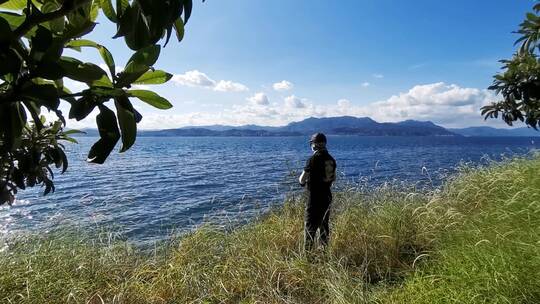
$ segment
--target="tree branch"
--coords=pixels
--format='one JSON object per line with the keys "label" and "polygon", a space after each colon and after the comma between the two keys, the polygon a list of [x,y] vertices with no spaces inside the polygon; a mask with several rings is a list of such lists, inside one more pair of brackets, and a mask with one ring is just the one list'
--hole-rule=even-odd
{"label": "tree branch", "polygon": [[90,0],[77,1],[77,3],[73,3],[76,1],[70,0],[69,1],[65,1],[61,8],[55,11],[48,13],[37,15],[28,15],[24,22],[13,32],[14,36],[14,39],[18,39],[22,37],[31,29],[35,26],[44,22],[50,21],[61,17],[66,15],[70,12],[84,4],[90,1]]}
{"label": "tree branch", "polygon": [[83,96],[85,94],[82,92],[77,92],[79,93],[66,94],[57,96],[60,98],[64,98],[75,97]]}

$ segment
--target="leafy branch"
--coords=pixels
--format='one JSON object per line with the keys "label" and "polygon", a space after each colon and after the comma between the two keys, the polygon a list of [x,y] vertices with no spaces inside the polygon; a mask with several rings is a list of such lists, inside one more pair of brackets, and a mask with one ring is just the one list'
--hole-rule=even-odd
{"label": "leafy branch", "polygon": [[[47,138],[51,141],[56,141],[67,133],[63,131],[66,121],[60,109],[61,102],[69,104],[69,119],[84,120],[90,113],[97,111],[96,123],[100,136],[88,152],[88,161],[100,164],[105,161],[120,140],[120,152],[126,152],[136,141],[137,125],[143,117],[131,103],[135,99],[160,109],[172,108],[171,102],[151,91],[130,89],[135,84],[161,84],[170,80],[173,75],[153,67],[159,57],[162,47],[160,41],[166,46],[174,31],[179,42],[183,39],[185,25],[191,16],[192,0],[153,1],[149,0],[117,0],[114,6],[111,0],[0,0],[0,63],[0,119],[0,165],[3,170],[0,179],[0,204],[12,201],[16,192],[24,184],[13,180],[18,175],[10,172],[20,170],[25,181],[24,185],[45,184],[45,194],[54,190],[52,182],[53,173],[48,166],[45,170],[35,162],[30,166],[22,168],[14,155],[39,154],[40,158],[46,157],[44,149],[32,150],[33,141],[26,139],[45,131],[55,133],[59,138]],[[113,54],[103,45],[83,37],[94,30],[99,11],[118,27],[116,33],[111,33],[112,38],[121,38],[134,53],[126,63],[123,71],[117,72]],[[96,49],[107,67],[107,72],[95,63],[83,61],[63,54],[66,49],[80,51],[86,48]],[[83,83],[88,87],[78,92],[73,92],[63,84],[67,79]],[[51,125],[41,119],[43,110],[55,113],[59,122]],[[31,173],[37,170],[44,174],[33,182]],[[55,149],[63,150],[63,145],[57,145]]]}
{"label": "leafy branch", "polygon": [[485,119],[492,118],[496,119],[500,117],[506,123],[511,126],[517,121],[523,122],[530,127],[538,130],[540,119],[540,62],[539,58],[540,44],[540,3],[536,3],[533,8],[534,12],[527,13],[526,18],[520,25],[520,29],[515,32],[522,36],[514,43],[520,47],[510,60],[500,60],[503,65],[502,72],[494,76],[493,84],[488,88],[504,99],[481,108],[481,114],[484,115]]}
{"label": "leafy branch", "polygon": [[86,3],[91,2],[91,0],[82,0],[78,1],[72,0],[65,0],[59,9],[52,12],[46,13],[42,13],[33,5],[32,1],[27,1],[27,7],[26,9],[27,13],[27,17],[23,23],[13,32],[13,36],[18,39],[25,35],[31,29],[38,25],[64,16]]}

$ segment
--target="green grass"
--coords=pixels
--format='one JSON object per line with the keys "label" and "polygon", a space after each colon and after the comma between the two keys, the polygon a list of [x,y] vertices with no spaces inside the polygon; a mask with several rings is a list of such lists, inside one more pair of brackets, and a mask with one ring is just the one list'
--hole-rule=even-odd
{"label": "green grass", "polygon": [[57,233],[46,236],[12,240],[8,249],[0,254],[0,302],[13,303],[540,303],[540,158],[495,163],[484,169],[464,169],[433,193],[419,193],[386,186],[366,193],[353,189],[336,194],[333,207],[331,244],[326,252],[319,251],[309,257],[302,251],[303,197],[289,198],[283,207],[273,211],[247,225],[227,231],[205,226],[186,236],[172,240],[150,252],[144,252],[123,242],[110,240],[107,235],[85,236],[78,233]]}

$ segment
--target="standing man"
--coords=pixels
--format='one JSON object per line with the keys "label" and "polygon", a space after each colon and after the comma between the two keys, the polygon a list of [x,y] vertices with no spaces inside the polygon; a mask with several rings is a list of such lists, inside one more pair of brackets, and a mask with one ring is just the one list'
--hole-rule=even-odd
{"label": "standing man", "polygon": [[326,149],[327,140],[325,135],[321,133],[317,133],[311,136],[310,143],[313,154],[307,161],[299,180],[301,186],[307,186],[308,199],[305,211],[305,249],[309,251],[312,249],[317,230],[320,230],[321,243],[325,246],[328,244],[329,234],[329,220],[330,206],[332,199],[331,187],[336,178],[336,162]]}

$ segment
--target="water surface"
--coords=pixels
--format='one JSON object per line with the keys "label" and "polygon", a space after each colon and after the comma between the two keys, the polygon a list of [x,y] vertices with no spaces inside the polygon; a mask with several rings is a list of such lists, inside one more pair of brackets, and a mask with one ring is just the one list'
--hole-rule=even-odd
{"label": "water surface", "polygon": [[[40,195],[42,190],[37,188],[20,192],[14,207],[0,207],[0,235],[19,233],[43,233],[59,227],[115,227],[131,240],[141,242],[158,240],[169,235],[173,229],[180,231],[188,230],[209,218],[218,222],[247,220],[276,204],[280,204],[287,192],[300,190],[290,172],[300,170],[310,154],[309,146],[305,137],[214,138],[202,137],[189,138],[185,137],[160,138],[140,137],[132,149],[122,155],[114,152],[104,166],[86,163],[86,154],[96,138],[80,138],[80,145],[68,145],[69,169],[65,174],[56,176],[56,193],[44,197]],[[329,138],[329,150],[336,160],[342,181],[375,185],[392,180],[423,185],[439,184],[441,177],[449,173],[461,162],[486,163],[488,159],[499,159],[503,156],[523,155],[540,146],[531,138],[399,137],[375,137],[335,136]]]}

